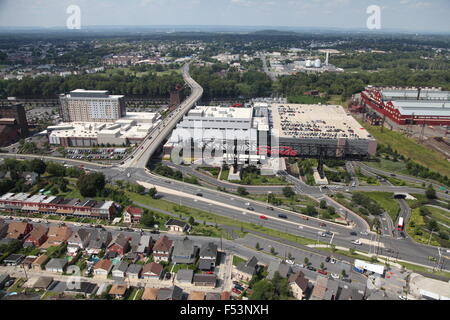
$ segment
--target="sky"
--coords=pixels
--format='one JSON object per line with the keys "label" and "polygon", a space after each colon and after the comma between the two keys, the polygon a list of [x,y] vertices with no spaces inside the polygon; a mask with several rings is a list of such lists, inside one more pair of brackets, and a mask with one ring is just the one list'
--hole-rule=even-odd
{"label": "sky", "polygon": [[65,13],[69,5],[78,5],[81,11],[81,26],[124,25],[128,26],[161,25],[202,25],[311,27],[334,28],[367,28],[366,22],[370,15],[366,11],[369,6],[376,5],[381,8],[381,29],[392,30],[435,32],[450,32],[450,0],[0,0],[0,27],[65,27],[70,14]]}

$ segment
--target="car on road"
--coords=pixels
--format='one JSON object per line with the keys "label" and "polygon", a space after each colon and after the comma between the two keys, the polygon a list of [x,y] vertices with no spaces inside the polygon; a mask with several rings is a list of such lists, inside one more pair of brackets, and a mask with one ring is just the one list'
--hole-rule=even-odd
{"label": "car on road", "polygon": [[339,279],[340,278],[338,274],[332,273],[330,274],[333,279]]}
{"label": "car on road", "polygon": [[203,194],[201,193],[196,193],[196,196],[203,197]]}
{"label": "car on road", "polygon": [[359,240],[354,240],[350,242],[354,244],[357,245],[362,245],[361,241]]}
{"label": "car on road", "polygon": [[331,258],[330,263],[335,264],[336,264],[337,260],[335,258]]}
{"label": "car on road", "polygon": [[316,271],[319,273],[325,275],[329,274],[328,273],[327,271],[319,269],[319,270]]}
{"label": "car on road", "polygon": [[252,207],[247,207],[247,210],[254,211],[254,208]]}
{"label": "car on road", "polygon": [[356,236],[357,236],[357,232],[353,231],[349,233],[351,234],[349,235]]}
{"label": "car on road", "polygon": [[364,236],[368,235],[368,233],[364,231],[360,232],[360,235],[364,235]]}
{"label": "car on road", "polygon": [[319,226],[324,227],[326,227],[326,224],[322,222],[321,223],[320,221]]}
{"label": "car on road", "polygon": [[300,217],[304,220],[309,220],[309,217],[303,216]]}
{"label": "car on road", "polygon": [[288,219],[288,217],[284,214],[279,214],[278,217],[284,219]]}
{"label": "car on road", "polygon": [[325,262],[330,262],[331,258],[330,256],[327,256],[325,260]]}
{"label": "car on road", "polygon": [[273,211],[275,209],[272,207],[267,207],[267,209]]}
{"label": "car on road", "polygon": [[324,232],[319,231],[318,234],[323,237],[327,237],[327,234]]}
{"label": "car on road", "polygon": [[263,215],[262,214],[259,218],[263,220],[268,220],[268,217]]}
{"label": "car on road", "polygon": [[233,292],[238,295],[240,295],[242,292],[239,290],[235,288],[232,288],[232,292]]}

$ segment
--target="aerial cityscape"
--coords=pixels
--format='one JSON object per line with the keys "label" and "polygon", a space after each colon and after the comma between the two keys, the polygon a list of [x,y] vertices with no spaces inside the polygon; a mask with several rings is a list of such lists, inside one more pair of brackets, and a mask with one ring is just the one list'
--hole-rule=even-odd
{"label": "aerial cityscape", "polygon": [[[242,314],[229,303],[221,310],[194,308],[188,302],[214,300],[243,302],[285,300],[298,306],[311,300],[412,300],[450,300],[450,3],[438,0],[434,3],[415,1],[316,1],[259,1],[247,0],[181,1],[0,1],[0,302],[15,300],[185,300],[187,308],[180,315]],[[247,315],[269,312],[258,304],[248,304]],[[422,25],[396,18],[403,14],[422,18]],[[304,18],[303,24],[295,22],[295,13]],[[300,9],[312,9],[309,19]],[[192,19],[182,16],[183,6]],[[146,22],[143,12],[148,12],[151,22]]]}

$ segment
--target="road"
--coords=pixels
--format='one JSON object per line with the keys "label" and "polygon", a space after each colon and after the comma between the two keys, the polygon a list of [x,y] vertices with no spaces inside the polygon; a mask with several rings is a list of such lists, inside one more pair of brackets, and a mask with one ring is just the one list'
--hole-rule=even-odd
{"label": "road", "polygon": [[[83,165],[86,169],[103,172],[108,181],[122,180],[132,182],[141,181],[155,186],[166,200],[234,219],[238,221],[249,222],[294,235],[316,240],[319,231],[329,231],[335,233],[333,244],[344,247],[352,247],[369,253],[374,244],[370,237],[374,235],[368,230],[368,226],[364,219],[337,203],[318,187],[309,186],[284,172],[279,173],[295,184],[295,191],[318,200],[325,199],[329,205],[334,207],[343,215],[348,215],[353,223],[352,227],[355,232],[360,232],[357,236],[350,235],[351,228],[339,224],[327,222],[325,227],[319,226],[322,221],[312,218],[304,220],[300,214],[275,207],[271,209],[265,204],[207,188],[186,183],[154,175],[145,168],[150,157],[169,134],[179,120],[195,103],[201,97],[202,89],[188,74],[189,66],[183,67],[183,75],[186,81],[192,89],[191,94],[176,111],[157,128],[156,134],[151,135],[129,160],[121,166],[108,166],[87,162],[33,155],[26,156],[9,154],[0,154],[1,158],[15,157],[32,158],[41,158],[76,166]],[[436,247],[418,244],[410,240],[383,235],[380,239],[380,247],[393,247],[398,253],[398,258],[428,266],[434,266],[429,260],[429,256],[438,257],[439,253]],[[424,193],[424,189],[407,187],[383,186],[355,186],[351,191],[380,191],[391,192]],[[353,245],[350,241],[361,238],[363,244],[359,246]],[[339,186],[329,186],[337,191],[350,188]],[[439,197],[450,199],[449,195],[438,193]],[[280,214],[286,215],[288,219],[279,219]],[[260,219],[261,215],[265,215],[269,220]],[[248,210],[247,202],[255,210]],[[196,196],[199,192],[203,193],[203,197]],[[361,232],[369,233],[361,236]]]}

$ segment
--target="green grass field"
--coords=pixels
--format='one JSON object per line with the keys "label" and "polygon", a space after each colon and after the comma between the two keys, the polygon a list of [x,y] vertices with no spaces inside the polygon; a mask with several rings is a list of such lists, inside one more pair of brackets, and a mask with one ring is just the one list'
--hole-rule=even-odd
{"label": "green grass field", "polygon": [[443,175],[450,176],[450,164],[442,155],[435,151],[429,149],[424,146],[419,144],[414,140],[407,137],[400,133],[384,128],[383,132],[381,131],[381,127],[373,127],[366,123],[360,122],[364,128],[365,128],[376,138],[378,142],[385,145],[390,145],[395,150],[401,154],[422,165],[429,168],[430,170],[441,173]]}
{"label": "green grass field", "polygon": [[439,246],[439,242],[436,241],[432,235],[430,244],[429,242],[430,238],[430,233],[423,229],[424,226],[425,228],[426,224],[423,217],[420,214],[420,207],[412,210],[410,218],[406,227],[406,230],[409,236],[410,236],[416,241],[420,243],[433,245],[434,246]]}
{"label": "green grass field", "polygon": [[[448,226],[450,226],[450,212],[448,212],[446,211],[435,207],[427,206],[426,208],[432,213],[431,217],[437,221],[441,222]],[[444,225],[440,224],[439,223],[439,227],[440,229],[450,231],[450,228],[446,228]]]}
{"label": "green grass field", "polygon": [[400,208],[398,203],[393,197],[393,193],[381,192],[364,192],[364,194],[371,198],[373,200],[377,202],[389,215],[394,222],[394,224],[397,219],[398,215],[400,211]]}

